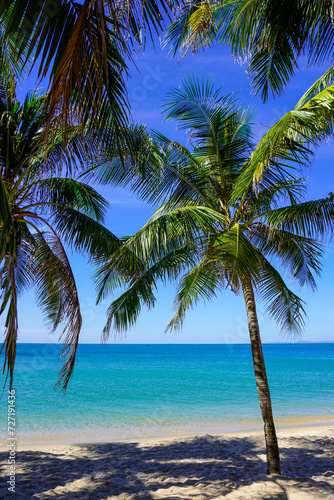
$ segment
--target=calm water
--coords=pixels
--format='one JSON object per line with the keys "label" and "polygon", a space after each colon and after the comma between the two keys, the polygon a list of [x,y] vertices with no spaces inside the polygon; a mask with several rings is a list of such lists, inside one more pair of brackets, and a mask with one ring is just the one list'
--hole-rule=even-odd
{"label": "calm water", "polygon": [[[84,436],[109,431],[123,433],[132,429],[144,433],[150,429],[186,428],[192,425],[200,426],[260,419],[260,414],[249,345],[79,345],[74,377],[65,396],[52,388],[57,380],[59,346],[48,344],[19,344],[15,372],[14,387],[17,393],[17,405],[16,410],[18,435],[24,439],[28,436],[70,436],[74,433]],[[321,416],[334,417],[334,344],[271,344],[263,345],[275,416],[277,420],[293,419],[316,419]],[[0,402],[3,433],[5,425],[3,417],[6,411],[7,396],[4,392]]]}

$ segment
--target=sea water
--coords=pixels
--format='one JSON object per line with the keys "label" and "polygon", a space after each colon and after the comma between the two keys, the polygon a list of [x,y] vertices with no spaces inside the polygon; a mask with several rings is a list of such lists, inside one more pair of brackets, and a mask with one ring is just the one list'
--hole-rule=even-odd
{"label": "sea water", "polygon": [[[165,432],[190,431],[196,427],[219,429],[222,425],[232,426],[260,422],[261,418],[255,382],[250,345],[147,345],[111,344],[103,345],[81,344],[78,348],[74,373],[65,395],[58,389],[53,389],[58,377],[60,347],[53,344],[18,344],[14,383],[16,395],[16,426],[18,439],[25,441],[32,439],[53,439],[86,440],[90,437],[98,439],[104,436],[127,437]],[[277,421],[318,421],[334,418],[334,343],[287,343],[283,344],[264,344],[263,348],[271,393],[274,414]],[[1,433],[6,432],[7,385],[1,396]]]}

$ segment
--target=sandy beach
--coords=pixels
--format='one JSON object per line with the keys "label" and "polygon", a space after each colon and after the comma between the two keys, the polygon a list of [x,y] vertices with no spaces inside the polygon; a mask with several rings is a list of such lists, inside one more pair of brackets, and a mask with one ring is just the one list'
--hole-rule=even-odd
{"label": "sandy beach", "polygon": [[[29,499],[46,499],[50,498],[87,500],[104,499],[134,500],[139,499],[189,499],[260,500],[264,499],[305,500],[334,500],[334,425],[279,429],[278,434],[282,463],[282,476],[266,476],[264,439],[262,432],[184,437],[176,439],[156,438],[147,438],[132,442],[114,442],[95,444],[17,444],[16,484],[16,498]],[[8,469],[7,463],[8,451],[1,451],[2,461],[0,499],[12,498],[7,489]]]}

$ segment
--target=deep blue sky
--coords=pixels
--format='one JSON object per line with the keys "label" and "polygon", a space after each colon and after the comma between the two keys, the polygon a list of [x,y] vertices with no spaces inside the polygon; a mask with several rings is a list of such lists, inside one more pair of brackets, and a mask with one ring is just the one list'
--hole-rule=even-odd
{"label": "deep blue sky", "polygon": [[[132,68],[128,86],[132,107],[133,121],[147,124],[149,128],[158,129],[171,138],[183,141],[183,133],[176,130],[173,122],[164,122],[159,108],[165,93],[171,87],[178,87],[186,74],[195,74],[201,78],[210,76],[217,86],[222,86],[225,93],[236,93],[244,106],[250,105],[255,109],[254,126],[256,138],[260,138],[266,130],[295,105],[302,94],[322,73],[326,68],[309,68],[301,60],[300,69],[283,95],[275,100],[271,99],[264,106],[259,97],[252,95],[245,67],[232,59],[228,48],[217,47],[194,55],[190,54],[181,61],[168,57],[167,53],[159,48],[148,47],[144,55],[138,55],[136,61],[137,69]],[[153,311],[143,311],[137,326],[117,341],[129,343],[231,343],[248,342],[248,336],[245,310],[242,298],[234,296],[229,290],[214,300],[189,312],[182,331],[177,334],[164,333],[164,329],[172,315],[173,287],[162,287],[159,292],[157,305]],[[333,245],[327,247],[322,278],[318,279],[318,291],[314,293],[304,290],[297,291],[307,303],[306,309],[309,316],[302,339],[306,341],[334,341],[334,309],[333,305],[334,277],[334,266]],[[119,236],[132,234],[142,226],[151,214],[152,209],[120,189],[105,188],[101,191],[111,203],[111,209],[107,219],[108,228]],[[89,268],[86,260],[73,255],[71,259],[77,279],[84,321],[81,342],[99,342],[108,302],[96,308],[94,288],[89,278]],[[309,199],[327,196],[330,191],[334,191],[333,145],[325,142],[317,151],[316,160],[307,173],[309,180]],[[55,342],[58,335],[48,335],[40,312],[34,304],[34,294],[30,293],[20,299],[19,342]],[[285,341],[272,321],[267,319],[259,306],[259,315],[263,342]],[[18,95],[22,99],[25,93],[34,86],[34,79],[31,75],[26,81],[18,85]]]}

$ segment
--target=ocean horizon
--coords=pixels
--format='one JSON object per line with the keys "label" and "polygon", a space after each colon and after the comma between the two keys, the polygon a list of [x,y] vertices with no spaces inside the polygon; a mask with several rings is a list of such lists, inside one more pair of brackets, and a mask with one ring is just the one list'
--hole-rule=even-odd
{"label": "ocean horizon", "polygon": [[[207,430],[259,424],[261,420],[252,362],[250,344],[79,344],[74,373],[65,396],[59,389],[54,389],[58,377],[60,345],[47,343],[43,344],[18,344],[13,387],[16,392],[16,404],[17,438],[22,441],[52,439],[84,440],[89,438],[102,439],[107,435],[116,438],[173,432],[190,432],[196,428]],[[277,422],[317,422],[334,419],[334,343],[328,342],[311,343],[307,342],[263,344],[263,348],[271,393],[274,416]],[[4,415],[7,399],[5,390],[1,398],[1,414]]]}

